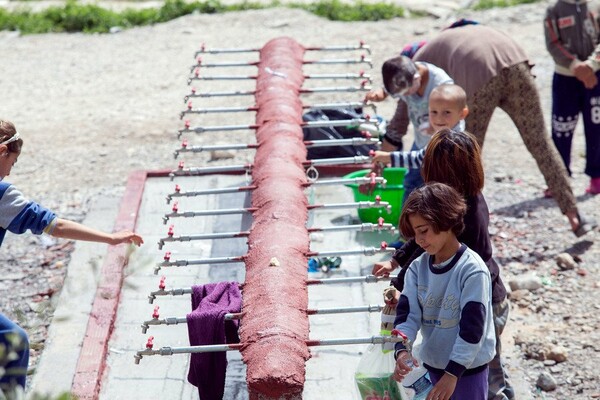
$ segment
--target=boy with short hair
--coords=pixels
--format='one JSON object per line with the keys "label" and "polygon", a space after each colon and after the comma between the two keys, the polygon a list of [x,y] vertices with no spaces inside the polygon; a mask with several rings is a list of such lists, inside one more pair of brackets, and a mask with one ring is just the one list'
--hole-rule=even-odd
{"label": "boy with short hair", "polygon": [[[424,148],[431,138],[428,115],[429,111],[429,97],[432,90],[439,85],[454,83],[445,71],[432,64],[424,62],[416,62],[405,56],[399,56],[386,60],[381,68],[384,87],[367,93],[364,100],[377,102],[382,101],[389,96],[397,100],[399,108],[408,108],[408,117],[414,128],[415,139],[411,150],[419,150]],[[423,184],[419,168],[410,168],[404,179],[405,197],[415,188]],[[382,150],[389,151],[396,149],[402,150],[402,142],[395,141],[386,134],[382,142]],[[409,121],[407,120],[395,125],[404,132],[397,132],[398,136],[406,134]]]}
{"label": "boy with short hair", "polygon": [[[460,131],[464,131],[464,120],[468,114],[467,100],[465,91],[459,86],[455,84],[444,84],[434,88],[431,92],[429,98],[429,129],[427,133],[431,135],[444,128]],[[420,150],[387,152],[385,151],[376,151],[372,159],[373,163],[391,164],[392,167],[406,167],[416,169],[421,167],[426,148],[426,146]]]}

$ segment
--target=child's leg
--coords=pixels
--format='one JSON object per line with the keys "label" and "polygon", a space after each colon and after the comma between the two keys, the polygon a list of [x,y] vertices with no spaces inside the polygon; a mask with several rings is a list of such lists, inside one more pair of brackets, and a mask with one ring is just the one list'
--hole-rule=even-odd
{"label": "child's leg", "polygon": [[25,387],[29,354],[29,346],[27,334],[24,330],[2,314],[0,312],[0,367],[4,369],[0,376],[0,388],[6,393],[10,393],[14,391],[15,386],[20,386],[24,389]]}
{"label": "child's leg", "polygon": [[[593,89],[586,90],[586,95],[583,112],[583,118],[586,143],[586,162],[585,173],[592,178],[596,178],[600,177],[600,85],[596,85]],[[600,78],[600,71],[595,74]]]}
{"label": "child's leg", "polygon": [[552,138],[557,149],[563,160],[564,164],[571,176],[570,161],[573,134],[577,123],[579,112],[582,111],[583,103],[584,88],[582,83],[574,77],[565,76],[555,73],[553,77],[552,88]]}
{"label": "child's leg", "polygon": [[[488,369],[487,367],[482,371],[475,374],[461,377],[458,381],[455,390],[450,399],[451,400],[487,400],[488,390]],[[430,376],[433,386],[441,379],[442,375],[430,372]]]}
{"label": "child's leg", "polygon": [[493,305],[493,316],[496,340],[496,355],[489,364],[488,385],[489,385],[488,394],[488,400],[510,400],[514,398],[514,390],[509,382],[509,378],[501,359],[501,335],[508,319],[510,304],[507,298],[503,301]]}

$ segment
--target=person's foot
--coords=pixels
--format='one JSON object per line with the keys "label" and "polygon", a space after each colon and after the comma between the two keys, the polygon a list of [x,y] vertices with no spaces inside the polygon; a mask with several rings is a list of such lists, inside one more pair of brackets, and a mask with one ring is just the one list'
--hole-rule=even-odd
{"label": "person's foot", "polygon": [[596,177],[598,178],[591,178],[590,184],[588,188],[586,189],[586,193],[591,194],[600,194],[600,177]]}
{"label": "person's foot", "polygon": [[576,237],[581,237],[585,235],[589,232],[596,228],[597,224],[595,220],[593,219],[588,219],[584,217],[583,218],[579,212],[577,216],[579,222],[578,226],[572,230]]}

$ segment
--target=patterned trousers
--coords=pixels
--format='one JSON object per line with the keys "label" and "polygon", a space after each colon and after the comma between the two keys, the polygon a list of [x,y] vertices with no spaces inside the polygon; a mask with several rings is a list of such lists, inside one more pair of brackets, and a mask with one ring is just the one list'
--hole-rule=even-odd
{"label": "patterned trousers", "polygon": [[527,61],[505,69],[476,92],[468,102],[469,114],[466,119],[466,130],[472,133],[477,139],[480,145],[483,146],[486,132],[494,110],[498,107],[505,111],[515,124],[527,149],[534,158],[536,162],[563,214],[572,211],[576,211],[576,201],[568,179],[568,174],[563,162],[546,129],[537,88]]}

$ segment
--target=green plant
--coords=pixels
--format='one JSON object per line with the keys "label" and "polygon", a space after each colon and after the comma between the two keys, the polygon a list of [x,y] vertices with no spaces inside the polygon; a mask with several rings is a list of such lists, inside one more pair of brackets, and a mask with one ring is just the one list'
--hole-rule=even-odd
{"label": "green plant", "polygon": [[[126,28],[165,22],[195,12],[210,14],[238,11],[251,10],[282,6],[279,0],[274,0],[270,3],[262,3],[245,0],[239,3],[227,5],[218,0],[209,0],[189,2],[182,0],[166,0],[161,7],[154,9],[126,9],[120,12],[111,11],[94,4],[82,4],[74,0],[68,0],[64,6],[52,6],[40,12],[33,12],[26,8],[21,8],[14,11],[10,11],[0,8],[0,30],[18,30],[24,34],[29,34],[53,32],[66,32],[105,33],[115,26]],[[400,17],[404,17],[405,13],[403,8],[390,3],[364,3],[360,1],[352,4],[343,3],[339,0],[320,0],[314,3],[294,3],[285,6],[303,9],[330,20],[345,21],[375,21]]]}
{"label": "green plant", "polygon": [[483,10],[498,7],[509,7],[521,4],[527,4],[539,2],[541,0],[480,0],[472,9],[479,10]]}
{"label": "green plant", "polygon": [[366,3],[359,1],[352,4],[344,3],[339,0],[321,0],[314,3],[305,4],[301,3],[292,3],[289,7],[299,8],[303,9],[321,17],[336,21],[372,21],[385,20],[400,17],[404,17],[404,9],[391,3]]}

